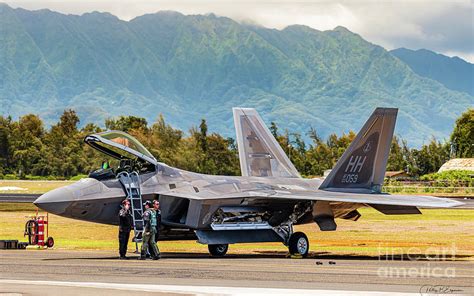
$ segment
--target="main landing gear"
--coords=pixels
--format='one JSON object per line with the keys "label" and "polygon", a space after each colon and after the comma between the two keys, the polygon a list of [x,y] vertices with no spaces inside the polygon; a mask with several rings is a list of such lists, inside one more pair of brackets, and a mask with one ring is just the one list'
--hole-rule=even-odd
{"label": "main landing gear", "polygon": [[209,252],[211,256],[216,257],[224,257],[228,250],[228,244],[209,244],[208,247]]}
{"label": "main landing gear", "polygon": [[288,247],[290,256],[300,256],[304,258],[308,257],[309,249],[309,241],[306,235],[302,232],[293,232],[293,223],[291,220],[284,223],[273,229],[278,233],[283,240],[284,244]]}
{"label": "main landing gear", "polygon": [[[281,241],[287,246],[289,250],[289,254],[292,256],[299,256],[303,258],[307,258],[309,251],[309,241],[306,235],[302,232],[293,232],[293,227],[292,222],[286,222],[272,229],[281,237]],[[209,252],[212,257],[221,257],[225,256],[228,250],[228,244],[209,244],[208,247]]]}
{"label": "main landing gear", "polygon": [[309,242],[307,236],[302,232],[297,232],[290,235],[288,242],[288,246],[290,255],[299,255],[305,258],[307,257],[309,250]]}

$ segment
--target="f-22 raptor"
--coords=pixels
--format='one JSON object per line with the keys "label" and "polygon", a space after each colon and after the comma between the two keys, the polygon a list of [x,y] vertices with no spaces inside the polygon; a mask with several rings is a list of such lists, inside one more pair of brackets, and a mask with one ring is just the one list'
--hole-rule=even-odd
{"label": "f-22 raptor", "polygon": [[110,131],[88,135],[85,139],[86,143],[107,155],[120,161],[118,167],[97,170],[78,182],[43,194],[33,203],[40,208],[57,215],[87,221],[114,225],[118,224],[117,214],[121,201],[126,197],[131,199],[135,226],[135,240],[139,242],[143,226],[141,218],[143,201],[158,199],[161,205],[162,221],[160,240],[174,240],[193,239],[207,246],[212,256],[225,256],[229,244],[257,242],[280,242],[287,246],[291,254],[308,255],[309,241],[305,233],[293,231],[293,225],[315,223],[323,231],[333,231],[337,229],[336,218],[356,221],[361,216],[357,208],[371,207],[385,214],[422,214],[417,207],[453,207],[463,204],[457,201],[427,196],[392,195],[381,192],[398,110],[393,108],[377,108],[373,113],[326,178],[303,179],[255,110],[248,108],[233,108],[234,121],[242,176],[225,176],[200,174],[172,167],[159,161],[137,140],[124,132]]}

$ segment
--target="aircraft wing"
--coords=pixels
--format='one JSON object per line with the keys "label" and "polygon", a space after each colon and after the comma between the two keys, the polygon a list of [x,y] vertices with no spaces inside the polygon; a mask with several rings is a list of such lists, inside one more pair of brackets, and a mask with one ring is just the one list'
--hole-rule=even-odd
{"label": "aircraft wing", "polygon": [[405,206],[426,207],[440,208],[453,207],[463,205],[463,203],[449,199],[433,197],[431,196],[405,195],[378,194],[356,193],[348,193],[325,191],[321,190],[304,192],[287,192],[278,190],[273,194],[268,195],[269,198],[296,200],[316,200],[340,202],[359,203],[368,204],[391,205]]}
{"label": "aircraft wing", "polygon": [[214,196],[203,191],[199,193],[189,193],[170,191],[162,194],[191,199],[220,199],[243,198],[274,199],[278,200],[299,201],[317,201],[340,202],[383,205],[410,206],[428,208],[447,208],[460,206],[464,203],[450,199],[430,196],[410,195],[394,195],[383,193],[379,194],[361,193],[355,193],[337,192],[321,190],[310,191],[302,190],[273,190],[263,189],[261,190],[253,190],[230,193],[225,193]]}

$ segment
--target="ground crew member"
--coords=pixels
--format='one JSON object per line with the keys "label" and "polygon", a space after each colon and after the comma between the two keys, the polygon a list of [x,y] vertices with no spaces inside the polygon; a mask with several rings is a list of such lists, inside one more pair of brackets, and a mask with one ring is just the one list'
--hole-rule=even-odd
{"label": "ground crew member", "polygon": [[119,253],[120,259],[127,259],[126,255],[128,243],[130,237],[130,233],[132,228],[133,222],[130,209],[130,203],[128,199],[124,199],[121,204],[121,208],[119,212]]}
{"label": "ground crew member", "polygon": [[146,260],[146,255],[149,251],[151,256],[154,261],[159,259],[157,247],[155,242],[156,224],[156,212],[152,208],[152,201],[147,201],[143,204],[145,208],[145,211],[143,215],[144,227],[142,246],[141,250],[141,254],[139,258],[141,260]]}
{"label": "ground crew member", "polygon": [[[155,243],[159,242],[158,241],[159,233],[161,222],[161,215],[160,204],[158,200],[154,200],[153,203],[153,209],[155,212],[156,216],[155,239]],[[158,251],[156,256],[160,257],[160,253],[158,245],[156,246]]]}

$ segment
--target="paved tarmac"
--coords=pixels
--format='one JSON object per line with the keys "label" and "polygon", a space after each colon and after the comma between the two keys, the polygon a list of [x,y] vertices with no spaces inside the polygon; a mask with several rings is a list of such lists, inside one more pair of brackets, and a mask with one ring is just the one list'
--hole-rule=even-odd
{"label": "paved tarmac", "polygon": [[461,257],[453,258],[449,261],[416,260],[369,257],[344,257],[320,255],[314,258],[302,259],[294,259],[284,258],[284,254],[252,255],[229,255],[223,258],[211,258],[206,254],[192,254],[164,253],[160,261],[138,261],[133,253],[131,260],[118,260],[114,253],[103,251],[23,250],[0,250],[0,295],[5,292],[14,295],[129,295],[133,292],[158,295],[166,294],[209,295],[221,294],[232,295],[255,294],[290,295],[309,295],[316,294],[339,295],[399,295],[429,295],[424,292],[443,291],[447,294],[474,295],[474,262]]}
{"label": "paved tarmac", "polygon": [[4,202],[9,203],[9,202],[20,203],[31,203],[35,201],[41,194],[33,194],[13,193],[0,193],[0,202]]}

